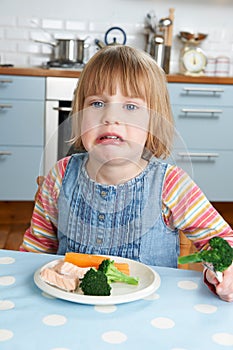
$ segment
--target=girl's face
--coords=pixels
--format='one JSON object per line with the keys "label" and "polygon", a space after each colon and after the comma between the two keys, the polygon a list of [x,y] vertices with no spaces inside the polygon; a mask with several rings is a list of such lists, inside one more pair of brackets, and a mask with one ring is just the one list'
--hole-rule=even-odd
{"label": "girl's face", "polygon": [[119,88],[118,88],[115,95],[110,95],[106,93],[94,96],[88,96],[84,102],[84,108],[81,125],[82,142],[85,148],[89,153],[89,158],[94,157],[94,159],[101,163],[123,161],[139,162],[147,139],[149,123],[149,114],[145,100],[138,98],[123,96]]}

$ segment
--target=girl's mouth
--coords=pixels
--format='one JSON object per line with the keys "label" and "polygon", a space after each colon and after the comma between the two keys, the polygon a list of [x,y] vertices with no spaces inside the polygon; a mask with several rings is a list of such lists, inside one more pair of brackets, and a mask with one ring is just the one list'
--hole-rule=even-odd
{"label": "girl's mouth", "polygon": [[97,142],[99,144],[118,144],[122,142],[123,142],[123,140],[119,135],[113,134],[105,134],[98,137]]}

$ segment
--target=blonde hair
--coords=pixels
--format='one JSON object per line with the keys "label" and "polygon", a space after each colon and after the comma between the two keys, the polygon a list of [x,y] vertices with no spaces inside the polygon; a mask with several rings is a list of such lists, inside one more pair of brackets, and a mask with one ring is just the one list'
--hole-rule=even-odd
{"label": "blonde hair", "polygon": [[111,95],[115,95],[118,83],[120,85],[122,94],[126,96],[142,98],[146,102],[150,112],[150,120],[147,140],[145,147],[154,155],[159,158],[165,158],[170,154],[170,150],[173,143],[174,126],[168,94],[165,74],[158,66],[152,57],[146,53],[137,49],[128,46],[120,45],[114,45],[112,46],[107,46],[96,53],[88,62],[82,72],[77,87],[72,105],[72,114],[73,118],[72,133],[72,141],[77,149],[84,149],[80,133],[80,118],[84,105],[85,98],[89,96],[102,94],[104,91]]}

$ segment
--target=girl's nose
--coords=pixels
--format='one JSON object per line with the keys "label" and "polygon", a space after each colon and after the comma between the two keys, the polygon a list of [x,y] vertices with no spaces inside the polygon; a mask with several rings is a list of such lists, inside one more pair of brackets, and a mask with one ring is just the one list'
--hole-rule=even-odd
{"label": "girl's nose", "polygon": [[103,124],[106,125],[120,124],[120,122],[116,120],[114,121],[104,120]]}
{"label": "girl's nose", "polygon": [[120,106],[115,105],[117,104],[111,105],[113,104],[108,104],[105,109],[104,111],[102,120],[103,124],[107,125],[116,124],[120,124]]}

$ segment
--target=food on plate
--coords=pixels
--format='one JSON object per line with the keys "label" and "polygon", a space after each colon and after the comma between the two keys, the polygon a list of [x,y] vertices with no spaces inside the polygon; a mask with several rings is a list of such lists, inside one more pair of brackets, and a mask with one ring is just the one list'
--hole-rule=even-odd
{"label": "food on plate", "polygon": [[76,290],[79,284],[80,279],[82,279],[87,271],[90,269],[86,268],[80,268],[70,263],[62,261],[58,262],[58,263],[51,267],[47,267],[41,270],[40,275],[43,280],[47,283],[51,285],[55,286],[63,290],[71,292],[72,291]]}
{"label": "food on plate", "polygon": [[[90,254],[78,253],[72,252],[68,252],[65,254],[65,258],[64,260],[80,267],[93,267],[97,269],[102,262],[104,260],[109,259],[110,261],[110,258],[103,256],[94,255]],[[118,263],[114,262],[114,265],[122,272],[129,275],[129,265],[126,263]]]}
{"label": "food on plate", "polygon": [[75,265],[71,263],[65,261],[61,261],[56,264],[55,266],[55,270],[59,273],[63,275],[72,275],[76,276],[80,279],[82,279],[87,271],[91,268],[90,267],[82,268]]}
{"label": "food on plate", "polygon": [[109,296],[111,293],[111,287],[107,280],[107,276],[101,271],[94,268],[91,268],[85,275],[80,284],[80,287],[84,294],[84,295],[101,296]]}
{"label": "food on plate", "polygon": [[130,284],[137,285],[138,283],[138,278],[133,277],[123,273],[114,265],[114,261],[108,260],[110,259],[105,259],[99,266],[98,270],[103,272],[106,276],[108,281],[108,283],[116,282],[120,282]]}
{"label": "food on plate", "polygon": [[86,273],[80,284],[80,287],[85,295],[90,295],[107,296],[111,294],[111,283],[115,282],[119,282],[136,285],[138,284],[138,279],[130,276],[121,272],[115,267],[114,262],[109,259],[105,259],[98,267],[98,269],[92,268]]}
{"label": "food on plate", "polygon": [[233,258],[233,249],[226,240],[220,237],[212,237],[209,242],[211,249],[198,252],[185,256],[181,256],[177,259],[179,264],[196,263],[202,262],[211,263],[215,271],[223,272],[225,270],[232,264]]}
{"label": "food on plate", "polygon": [[120,282],[134,285],[138,285],[138,278],[133,277],[118,270],[113,261],[108,258],[101,258],[101,263],[96,267],[81,267],[69,262],[63,260],[56,262],[56,264],[49,266],[43,268],[40,273],[41,278],[47,283],[63,290],[70,292],[79,291],[86,295],[105,296],[109,296],[111,293],[111,283],[116,282]]}

